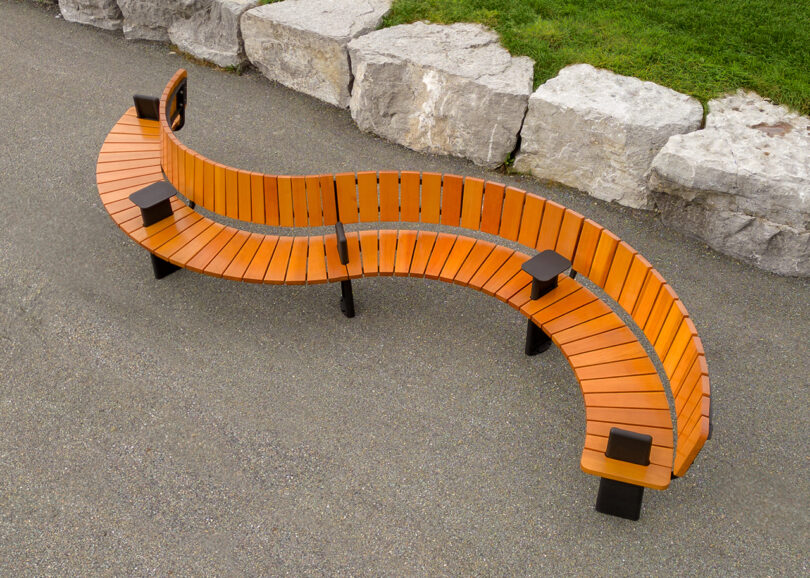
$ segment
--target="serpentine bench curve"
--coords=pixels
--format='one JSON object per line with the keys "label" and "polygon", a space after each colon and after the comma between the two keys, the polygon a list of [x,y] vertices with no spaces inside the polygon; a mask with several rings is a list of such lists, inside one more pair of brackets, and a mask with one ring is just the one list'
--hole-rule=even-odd
{"label": "serpentine bench curve", "polygon": [[[161,99],[138,96],[107,136],[98,157],[97,180],[101,201],[115,222],[130,238],[149,251],[157,278],[181,268],[232,280],[274,284],[341,283],[344,314],[354,315],[351,279],[383,275],[413,276],[465,285],[496,297],[528,317],[526,353],[535,355],[553,342],[564,353],[580,385],[586,408],[586,433],[580,465],[584,472],[601,477],[596,508],[602,512],[637,520],[645,487],[664,490],[673,478],[684,475],[711,434],[710,389],[704,350],[692,320],[672,288],[640,254],[603,227],[552,201],[498,183],[446,174],[387,171],[305,176],[283,176],[244,171],[213,162],[182,144],[174,133],[186,123],[187,75],[181,68],[168,83]],[[427,223],[491,234],[541,254],[533,257],[505,246],[462,234],[397,228],[345,232],[344,223]],[[198,204],[213,214],[274,227],[335,226],[335,234],[300,236],[253,233],[220,223],[194,210]],[[622,308],[648,341],[663,369],[674,403],[672,410],[652,358],[613,308]],[[575,278],[584,276],[608,298],[601,298]],[[674,432],[670,414],[677,418]]]}

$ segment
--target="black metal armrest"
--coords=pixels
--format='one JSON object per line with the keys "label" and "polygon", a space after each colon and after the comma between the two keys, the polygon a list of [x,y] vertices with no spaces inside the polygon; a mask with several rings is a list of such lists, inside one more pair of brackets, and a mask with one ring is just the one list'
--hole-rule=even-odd
{"label": "black metal armrest", "polygon": [[158,121],[160,119],[159,114],[160,102],[160,98],[141,95],[134,95],[133,99],[136,110],[137,117],[143,119]]}
{"label": "black metal armrest", "polygon": [[343,224],[338,220],[335,225],[338,249],[338,253],[341,264],[346,265],[349,261],[347,240]]}
{"label": "black metal armrest", "polygon": [[129,197],[132,202],[140,208],[144,226],[149,226],[173,214],[170,199],[177,194],[177,190],[167,181],[159,181],[132,193]]}
{"label": "black metal armrest", "polygon": [[523,263],[522,269],[533,278],[531,299],[538,299],[550,291],[557,286],[557,277],[566,270],[571,267],[571,262],[561,255],[552,250],[545,250]]}

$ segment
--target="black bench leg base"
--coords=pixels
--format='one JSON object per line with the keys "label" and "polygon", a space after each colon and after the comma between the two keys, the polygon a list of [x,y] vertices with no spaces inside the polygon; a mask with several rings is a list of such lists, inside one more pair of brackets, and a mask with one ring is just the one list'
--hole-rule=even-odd
{"label": "black bench leg base", "polygon": [[161,279],[178,270],[180,267],[162,259],[161,259],[153,254],[150,254],[151,261],[154,273],[156,279]]}
{"label": "black bench leg base", "polygon": [[545,351],[551,346],[552,341],[535,323],[530,320],[528,320],[525,348],[525,354],[529,356],[536,355]]}
{"label": "black bench leg base", "polygon": [[608,479],[601,478],[595,509],[601,513],[615,516],[631,520],[639,520],[644,492],[644,487]]}
{"label": "black bench leg base", "polygon": [[345,280],[341,282],[341,295],[340,307],[343,314],[348,318],[353,318],[355,315],[355,310],[351,280]]}

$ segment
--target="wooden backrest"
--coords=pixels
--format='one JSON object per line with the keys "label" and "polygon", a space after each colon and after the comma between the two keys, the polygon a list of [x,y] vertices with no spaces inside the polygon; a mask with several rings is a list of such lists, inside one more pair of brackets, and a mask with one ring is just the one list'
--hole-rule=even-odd
{"label": "wooden backrest", "polygon": [[217,214],[244,221],[281,227],[331,226],[339,220],[346,224],[365,222],[422,222],[464,228],[495,235],[539,251],[553,249],[572,261],[572,268],[601,288],[629,314],[651,343],[669,380],[676,407],[678,442],[673,471],[678,476],[686,471],[709,436],[709,378],[703,348],[693,324],[677,295],[650,263],[610,231],[551,200],[495,182],[449,174],[385,171],[312,176],[277,176],[239,170],[213,162],[180,143],[170,125],[178,104],[172,102],[181,87],[185,92],[186,72],[180,69],[168,83],[161,99],[161,164],[168,179],[184,197]]}

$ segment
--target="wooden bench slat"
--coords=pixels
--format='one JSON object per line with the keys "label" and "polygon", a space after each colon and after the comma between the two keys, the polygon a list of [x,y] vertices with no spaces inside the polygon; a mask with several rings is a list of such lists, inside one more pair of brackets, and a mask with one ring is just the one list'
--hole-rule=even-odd
{"label": "wooden bench slat", "polygon": [[335,184],[337,195],[338,219],[345,224],[358,223],[358,213],[356,183],[356,178],[354,173],[342,173],[335,176]]}
{"label": "wooden bench slat", "polygon": [[622,240],[617,247],[606,279],[604,287],[605,293],[618,302],[633,260],[637,252]]}
{"label": "wooden bench slat", "polygon": [[306,283],[307,277],[307,269],[309,242],[308,237],[295,237],[293,243],[286,275],[284,282],[290,285],[301,285]]}
{"label": "wooden bench slat", "polygon": [[482,291],[489,295],[493,296],[519,272],[523,263],[528,260],[528,256],[519,252],[515,252],[509,258],[487,282],[482,286]]}
{"label": "wooden bench slat", "polygon": [[536,247],[545,200],[533,194],[527,193],[525,198],[517,242],[527,247]]}
{"label": "wooden bench slat", "polygon": [[234,236],[229,241],[208,264],[204,269],[204,273],[218,277],[222,277],[225,271],[250,237],[249,232],[238,230]]}
{"label": "wooden bench slat", "polygon": [[566,258],[572,261],[584,221],[584,217],[578,213],[570,209],[565,209],[562,220],[556,246],[554,250]]}
{"label": "wooden bench slat", "polygon": [[560,332],[564,330],[587,322],[600,317],[612,310],[607,305],[599,299],[595,299],[589,303],[575,310],[565,314],[545,323],[544,328],[550,333]]}
{"label": "wooden bench slat", "polygon": [[314,175],[305,176],[305,183],[307,202],[307,210],[310,226],[317,227],[323,225],[323,204],[319,177]]}
{"label": "wooden bench slat", "polygon": [[454,283],[466,286],[490,254],[495,247],[495,244],[484,240],[477,240],[475,244],[462,265],[459,269],[453,281]]}
{"label": "wooden bench slat", "polygon": [[359,200],[359,218],[361,222],[377,222],[380,214],[378,196],[377,172],[357,172],[357,180]]}
{"label": "wooden bench slat", "polygon": [[411,230],[399,230],[397,241],[396,258],[394,272],[394,276],[405,276],[409,275],[412,260],[417,238],[417,231]]}
{"label": "wooden bench slat", "polygon": [[125,153],[134,152],[152,152],[159,157],[160,153],[160,145],[159,140],[155,142],[128,143],[110,142],[105,142],[102,146],[100,152],[103,153],[112,153],[121,152]]}
{"label": "wooden bench slat", "polygon": [[378,261],[378,235],[376,231],[361,231],[358,233],[360,243],[362,259],[362,266],[364,275],[369,276],[375,276],[379,274]]}
{"label": "wooden bench slat", "polygon": [[586,407],[637,409],[657,409],[669,411],[669,406],[666,397],[661,390],[654,392],[622,392],[600,393],[590,393],[584,395]]}
{"label": "wooden bench slat", "polygon": [[253,233],[248,236],[245,242],[224,271],[222,275],[225,279],[237,281],[242,281],[247,270],[260,246],[263,239],[263,235],[257,233]]}
{"label": "wooden bench slat", "polygon": [[655,373],[655,367],[647,357],[635,359],[605,363],[578,368],[574,368],[575,373],[579,379],[596,379],[637,375],[651,374]]}
{"label": "wooden bench slat", "polygon": [[275,249],[278,243],[279,237],[275,235],[266,235],[263,238],[253,258],[243,276],[244,281],[252,283],[261,283],[264,279]]}
{"label": "wooden bench slat", "polygon": [[229,167],[225,167],[225,216],[234,219],[239,219],[239,202],[238,171]]}
{"label": "wooden bench slat", "polygon": [[[160,158],[144,158],[146,159],[118,160],[105,162],[100,159],[97,165],[97,182],[104,182],[99,180],[99,177],[111,173],[119,173],[130,170],[134,171],[139,169],[142,171],[130,176],[137,176],[149,172],[155,172],[161,169]],[[131,175],[125,175],[125,178]],[[118,180],[114,178],[112,180]]]}
{"label": "wooden bench slat", "polygon": [[323,237],[314,236],[309,238],[308,249],[306,279],[307,284],[317,284],[326,283],[328,279],[327,274],[326,267],[325,246]]}
{"label": "wooden bench slat", "polygon": [[204,208],[213,212],[215,211],[215,165],[209,161],[205,161],[203,164],[201,173],[202,177],[202,201],[201,203]]}
{"label": "wooden bench slat", "polygon": [[443,178],[442,195],[441,224],[449,226],[459,226],[461,214],[461,207],[463,183],[462,177],[450,174],[445,174]]}
{"label": "wooden bench slat", "polygon": [[[652,436],[653,440],[653,445],[659,447],[668,448],[671,452],[674,446],[671,426],[656,427],[634,424],[631,431]],[[618,424],[613,423],[609,421],[602,421],[592,420],[586,422],[586,435],[608,438],[612,427],[620,427],[620,429],[629,429]],[[661,385],[659,380],[658,385],[660,391]]]}
{"label": "wooden bench slat", "polygon": [[348,279],[348,268],[340,262],[336,234],[324,235],[324,240],[326,256],[327,276],[329,281],[335,282]]}
{"label": "wooden bench slat", "polygon": [[475,244],[475,240],[467,237],[458,237],[438,277],[441,281],[452,282],[458,272]]}
{"label": "wooden bench slat", "polygon": [[537,242],[535,247],[539,252],[548,249],[552,250],[556,247],[565,208],[555,202],[550,200],[546,200],[539,231]]}
{"label": "wooden bench slat", "polygon": [[356,231],[346,234],[347,239],[347,243],[349,262],[346,267],[348,276],[352,279],[363,277],[363,271],[359,241],[359,236]]}
{"label": "wooden bench slat", "polygon": [[250,173],[243,170],[237,170],[237,209],[238,219],[247,222],[252,222],[252,199],[250,177]]}
{"label": "wooden bench slat", "polygon": [[680,438],[674,463],[673,472],[676,476],[683,476],[691,465],[707,439],[709,430],[709,417],[704,417],[699,421],[699,425],[692,439],[688,440],[682,446]]}
{"label": "wooden bench slat", "polygon": [[505,185],[490,181],[485,184],[480,230],[486,233],[497,235],[500,227],[501,217],[505,192]]}
{"label": "wooden bench slat", "polygon": [[675,338],[679,328],[685,319],[688,318],[688,313],[680,300],[676,298],[664,322],[654,343],[654,348],[659,358],[663,360],[672,343]]}
{"label": "wooden bench slat", "polygon": [[[263,178],[265,217],[265,223],[270,226],[278,226],[280,223],[280,206],[278,190],[278,180],[276,176],[271,176],[265,175]],[[217,208],[221,204],[217,200]]]}
{"label": "wooden bench slat", "polygon": [[190,242],[178,248],[170,254],[168,247],[163,253],[169,262],[182,267],[188,268],[188,262],[192,259],[211,242],[219,236],[226,227],[218,223],[213,223]]}
{"label": "wooden bench slat", "polygon": [[481,216],[484,180],[467,176],[464,180],[464,186],[462,196],[461,223],[461,227],[473,230],[478,230],[480,224]]}
{"label": "wooden bench slat", "polygon": [[531,300],[531,284],[525,288],[520,290],[507,300],[507,304],[514,309],[519,310],[527,303]]}
{"label": "wooden bench slat", "polygon": [[670,468],[653,464],[649,466],[643,466],[606,458],[603,453],[587,449],[583,453],[581,461],[581,469],[587,473],[627,483],[641,485],[662,490],[668,487],[670,480]]}
{"label": "wooden bench slat", "polygon": [[405,222],[418,222],[420,209],[420,173],[411,171],[404,171],[400,173],[400,221]]}
{"label": "wooden bench slat", "polygon": [[265,224],[266,217],[264,203],[265,198],[264,187],[264,179],[262,174],[255,172],[248,172],[249,183],[250,207],[251,221],[260,224]]}
{"label": "wooden bench slat", "polygon": [[[124,168],[119,170],[97,173],[96,181],[98,185],[135,178],[135,179],[149,175],[149,176],[161,173],[160,165],[152,161],[150,164],[132,168]],[[142,163],[145,161],[137,161]]]}
{"label": "wooden bench slat", "polygon": [[279,225],[283,227],[294,227],[294,222],[293,200],[292,185],[292,179],[288,176],[277,176],[277,186],[279,217]]}
{"label": "wooden bench slat", "polygon": [[540,311],[577,292],[582,289],[581,285],[567,276],[560,276],[557,287],[535,300],[528,300],[520,309],[523,314],[529,317]]}
{"label": "wooden bench slat", "polygon": [[397,230],[381,230],[379,233],[379,274],[383,276],[392,276],[395,268],[397,237]]}
{"label": "wooden bench slat", "polygon": [[[578,309],[595,301],[596,297],[584,288],[580,287],[577,290],[572,292],[568,295],[556,301],[540,299],[532,301],[523,308],[524,314],[530,315],[533,321],[538,325],[542,325]],[[553,295],[553,291],[546,295]]]}
{"label": "wooden bench slat", "polygon": [[466,285],[475,289],[481,289],[509,258],[514,254],[514,250],[501,246],[496,246],[491,252],[472,277]]}
{"label": "wooden bench slat", "polygon": [[163,180],[163,174],[159,171],[153,171],[153,172],[129,178],[98,184],[98,189],[100,196],[105,194],[131,188],[138,185],[142,188],[158,181]]}
{"label": "wooden bench slat", "polygon": [[150,151],[134,152],[100,152],[98,159],[98,163],[110,163],[124,161],[130,161],[149,160],[160,161],[160,150],[148,150]]}
{"label": "wooden bench slat", "polygon": [[159,247],[169,241],[183,231],[191,226],[202,218],[200,214],[192,212],[185,217],[175,222],[168,227],[146,238],[141,242],[141,246],[152,252],[156,251]]}
{"label": "wooden bench slat", "polygon": [[633,342],[637,342],[635,335],[626,326],[603,333],[588,336],[579,340],[563,344],[561,348],[565,355],[570,359],[574,356],[596,351],[604,348],[611,347]]}
{"label": "wooden bench slat", "polygon": [[665,282],[659,273],[654,269],[650,269],[642,287],[642,289],[636,301],[636,305],[632,311],[631,316],[637,324],[639,328],[643,329],[648,319],[659,293]]}
{"label": "wooden bench slat", "polygon": [[593,407],[585,406],[586,418],[590,421],[596,421],[609,422],[615,424],[619,427],[623,425],[630,430],[636,425],[671,429],[672,425],[669,410],[667,409],[644,409],[610,408]]}
{"label": "wooden bench slat", "polygon": [[200,155],[195,153],[193,158],[194,164],[194,178],[192,188],[188,193],[194,196],[191,200],[200,205],[203,205],[204,197],[204,159]]}
{"label": "wooden bench slat", "polygon": [[291,178],[291,183],[293,206],[293,223],[295,227],[306,227],[308,224],[308,205],[306,195],[306,183],[304,177],[296,176]]}
{"label": "wooden bench slat", "polygon": [[[633,359],[641,357],[646,357],[647,353],[638,341],[633,340],[620,344],[610,346],[587,352],[571,355],[566,347],[563,351],[572,367],[582,367],[601,364],[607,359],[614,361]],[[621,335],[620,339],[625,339],[624,335]]]}
{"label": "wooden bench slat", "polygon": [[169,227],[180,221],[194,212],[185,205],[178,210],[174,211],[172,215],[162,220],[147,227],[140,226],[129,233],[129,236],[140,245],[144,240]]}
{"label": "wooden bench slat", "polygon": [[271,259],[265,274],[264,282],[272,284],[280,284],[284,283],[293,246],[293,237],[281,236],[278,240]]}
{"label": "wooden bench slat", "polygon": [[516,274],[505,284],[495,292],[495,297],[502,301],[507,302],[517,293],[526,287],[530,287],[533,281],[531,276],[519,269]]}
{"label": "wooden bench slat", "polygon": [[237,230],[231,227],[223,227],[216,236],[202,247],[185,263],[184,267],[195,272],[202,273],[208,265],[236,234]]}
{"label": "wooden bench slat", "polygon": [[438,224],[440,220],[441,206],[441,197],[442,175],[437,173],[422,173],[422,189],[421,212],[421,222]]}
{"label": "wooden bench slat", "polygon": [[526,192],[512,187],[506,187],[500,230],[498,234],[499,236],[512,241],[517,241],[518,237]]}
{"label": "wooden bench slat", "polygon": [[619,239],[611,232],[603,229],[601,233],[588,277],[593,282],[598,286],[604,288],[604,287],[616,249],[619,243]]}
{"label": "wooden bench slat", "polygon": [[643,329],[644,333],[651,343],[655,343],[659,333],[677,298],[672,290],[666,284],[662,286],[646,324]]}
{"label": "wooden bench slat", "polygon": [[436,280],[439,276],[450,253],[456,240],[456,235],[440,233],[435,240],[432,253],[425,269],[425,278]]}
{"label": "wooden bench slat", "polygon": [[325,226],[333,226],[337,221],[337,199],[335,193],[335,178],[331,175],[321,175],[320,179],[321,185],[321,194],[323,206],[323,217]]}
{"label": "wooden bench slat", "polygon": [[104,142],[106,143],[127,144],[146,144],[159,146],[160,140],[159,133],[157,132],[151,134],[141,131],[137,132],[122,133],[116,132],[109,132]]}
{"label": "wooden bench slat", "polygon": [[386,222],[399,222],[399,172],[386,171],[379,174],[379,192],[380,214],[380,220]]}
{"label": "wooden bench slat", "polygon": [[559,347],[568,342],[578,340],[588,336],[602,333],[619,328],[625,325],[618,316],[612,313],[600,317],[558,333],[554,334],[552,338]]}
{"label": "wooden bench slat", "polygon": [[125,122],[122,118],[111,130],[109,134],[118,134],[122,135],[126,134],[141,135],[146,135],[160,138],[161,130],[159,123],[156,121],[145,121],[150,123],[135,123]]}
{"label": "wooden bench slat", "polygon": [[641,392],[657,392],[662,391],[662,383],[658,376],[654,374],[642,374],[644,375],[627,376],[608,378],[590,379],[580,380],[580,387],[583,394],[600,393]]}
{"label": "wooden bench slat", "polygon": [[414,253],[409,272],[410,276],[416,276],[420,277],[424,276],[436,240],[438,235],[434,232],[424,231],[419,231],[417,237],[417,241],[414,249]]}

